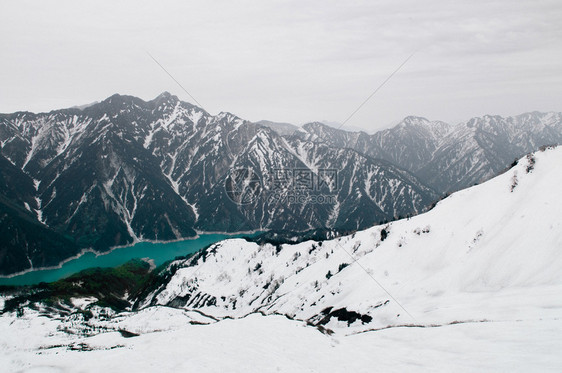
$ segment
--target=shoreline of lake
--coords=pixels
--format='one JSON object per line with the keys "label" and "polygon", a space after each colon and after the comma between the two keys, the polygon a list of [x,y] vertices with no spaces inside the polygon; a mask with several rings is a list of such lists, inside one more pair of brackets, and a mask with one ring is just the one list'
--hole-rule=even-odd
{"label": "shoreline of lake", "polygon": [[[33,285],[42,282],[52,282],[89,268],[100,267],[115,267],[135,258],[145,258],[154,259],[155,264],[159,265],[168,260],[172,260],[178,256],[184,256],[198,251],[211,244],[230,238],[240,238],[258,234],[263,231],[253,231],[251,232],[222,232],[218,233],[198,232],[196,236],[167,241],[157,241],[143,240],[127,245],[112,247],[109,251],[100,253],[90,248],[85,249],[73,257],[64,260],[56,266],[40,268],[33,268],[14,274],[0,276],[0,285]],[[134,251],[128,252],[134,247]]]}

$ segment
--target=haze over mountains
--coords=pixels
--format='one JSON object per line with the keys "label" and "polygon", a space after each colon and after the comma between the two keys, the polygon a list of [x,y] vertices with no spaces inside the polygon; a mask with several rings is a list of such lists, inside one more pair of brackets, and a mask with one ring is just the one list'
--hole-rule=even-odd
{"label": "haze over mountains", "polygon": [[[86,248],[102,251],[141,240],[172,240],[194,236],[197,231],[302,230],[325,227],[346,230],[363,229],[383,221],[420,213],[444,194],[488,179],[507,167],[514,159],[541,146],[562,141],[562,115],[558,113],[530,113],[508,118],[485,116],[455,126],[410,116],[393,128],[370,135],[339,130],[320,123],[310,123],[293,132],[291,126],[248,122],[229,113],[213,115],[166,92],[147,102],[134,97],[116,95],[88,106],[36,114],[25,112],[0,115],[0,196],[4,232],[9,238],[0,250],[0,273],[7,274],[56,264]],[[236,194],[229,194],[225,187],[233,179],[232,170],[249,170],[260,184],[242,183]],[[41,237],[46,234],[50,238],[48,246]],[[236,200],[250,194],[251,201]]]}

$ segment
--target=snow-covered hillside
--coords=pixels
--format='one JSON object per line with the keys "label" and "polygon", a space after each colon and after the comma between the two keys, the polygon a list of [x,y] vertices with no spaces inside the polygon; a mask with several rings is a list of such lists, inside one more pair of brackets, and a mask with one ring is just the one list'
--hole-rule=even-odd
{"label": "snow-covered hillside", "polygon": [[12,372],[238,372],[242,373],[287,372],[374,372],[434,371],[451,372],[495,372],[499,371],[520,372],[557,372],[562,364],[562,358],[559,352],[562,345],[561,321],[557,320],[534,320],[530,321],[463,324],[432,328],[395,328],[343,337],[336,335],[328,336],[300,323],[277,315],[264,317],[258,314],[251,315],[244,319],[226,320],[209,325],[191,324],[182,311],[156,307],[145,314],[142,320],[147,324],[173,325],[173,329],[153,329],[137,337],[125,338],[119,331],[111,331],[90,337],[64,334],[61,322],[32,314],[16,320],[5,318],[0,319],[0,371]]}
{"label": "snow-covered hillside", "polygon": [[[89,372],[115,367],[153,371],[187,369],[202,371],[372,371],[378,369],[395,371],[414,370],[469,371],[558,371],[562,365],[562,235],[562,198],[558,192],[562,183],[562,148],[550,148],[522,158],[514,168],[483,184],[453,194],[425,214],[379,226],[329,241],[276,246],[255,244],[239,239],[219,242],[197,257],[171,263],[168,280],[138,301],[138,311],[102,317],[97,306],[91,309],[95,317],[85,320],[79,312],[55,319],[44,317],[48,310],[27,310],[19,317],[13,312],[0,317],[0,364],[13,370],[43,366],[69,369],[77,366]],[[75,305],[86,309],[88,302],[74,300]],[[119,330],[140,334],[130,339]]]}
{"label": "snow-covered hillside", "polygon": [[562,200],[557,192],[562,184],[562,148],[548,150],[523,158],[516,167],[489,182],[454,194],[442,201],[432,211],[413,218],[379,226],[331,241],[304,243],[279,247],[267,244],[262,246],[239,239],[224,241],[215,245],[201,258],[172,264],[180,267],[168,283],[145,300],[144,305],[155,304],[198,309],[217,317],[231,316],[240,317],[254,312],[277,313],[333,328],[348,325],[339,321],[355,313],[357,319],[346,332],[404,324],[438,324],[484,320],[508,320],[531,317],[553,317],[560,314],[562,299],[555,297],[562,285],[562,223],[559,217]]}

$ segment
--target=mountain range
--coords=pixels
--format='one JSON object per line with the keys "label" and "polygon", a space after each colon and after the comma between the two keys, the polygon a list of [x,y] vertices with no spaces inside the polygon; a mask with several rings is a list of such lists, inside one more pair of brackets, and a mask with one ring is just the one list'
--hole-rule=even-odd
{"label": "mountain range", "polygon": [[229,113],[211,114],[168,93],[147,102],[132,96],[115,95],[92,105],[43,113],[20,112],[0,115],[0,207],[5,244],[0,247],[0,275],[54,265],[87,249],[103,252],[113,247],[145,240],[164,241],[192,237],[199,231],[305,230],[324,227],[345,230],[363,229],[378,223],[420,213],[446,193],[486,180],[510,165],[513,159],[542,145],[562,142],[562,115],[558,113],[532,113],[506,118],[487,116],[456,125],[409,117],[395,127],[372,135],[335,129],[320,123],[309,123],[294,131],[288,124],[279,125],[272,122],[252,123]]}
{"label": "mountain range", "polygon": [[[369,373],[374,367],[385,370],[464,371],[532,370],[556,371],[562,361],[559,353],[562,306],[559,295],[562,288],[562,224],[559,218],[562,200],[558,192],[562,179],[562,147],[545,147],[520,159],[506,172],[480,185],[457,192],[440,201],[431,211],[329,240],[282,244],[233,239],[216,243],[202,251],[150,271],[148,264],[133,264],[106,272],[99,269],[33,289],[15,289],[0,296],[0,332],[9,343],[0,346],[8,370],[47,366],[51,369],[97,371],[118,365],[130,370],[145,370],[157,363],[157,369],[211,371],[341,371],[347,369]],[[111,281],[112,286],[95,286],[101,279]]]}
{"label": "mountain range", "polygon": [[[278,245],[267,243],[260,244],[240,239],[222,241],[191,257],[173,262],[162,271],[163,281],[138,297],[134,308],[139,309],[157,305],[200,311],[206,315],[221,319],[227,317],[241,318],[253,313],[280,314],[318,326],[341,329],[348,333],[421,322],[439,324],[450,323],[468,318],[493,320],[505,316],[505,307],[516,307],[525,293],[547,294],[552,286],[561,287],[562,256],[558,253],[562,240],[562,223],[556,219],[562,200],[555,191],[562,181],[562,149],[549,147],[519,160],[513,168],[486,183],[457,192],[441,201],[430,211],[411,218],[392,222],[331,240]],[[489,299],[487,307],[481,307],[481,294],[493,292],[497,300]]]}
{"label": "mountain range", "polygon": [[533,112],[510,117],[490,116],[477,117],[455,125],[439,121],[431,121],[425,118],[409,116],[394,127],[369,135],[363,132],[350,132],[333,128],[317,122],[303,125],[304,138],[333,146],[353,149],[372,158],[383,159],[411,172],[427,185],[439,193],[450,193],[488,180],[507,168],[514,160],[545,145],[553,145],[562,143],[562,113],[551,112],[547,113]]}

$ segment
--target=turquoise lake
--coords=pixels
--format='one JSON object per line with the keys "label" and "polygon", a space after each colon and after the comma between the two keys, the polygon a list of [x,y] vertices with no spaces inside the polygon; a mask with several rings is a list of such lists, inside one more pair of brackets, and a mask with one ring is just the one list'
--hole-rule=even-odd
{"label": "turquoise lake", "polygon": [[241,234],[237,235],[215,234],[200,234],[198,238],[166,243],[154,243],[144,242],[138,243],[133,246],[118,248],[106,254],[100,255],[89,252],[77,258],[63,264],[61,268],[41,270],[37,270],[13,277],[9,278],[0,278],[0,285],[28,285],[37,284],[41,282],[50,282],[58,280],[85,269],[96,267],[113,267],[118,266],[134,258],[150,258],[158,266],[169,260],[171,260],[178,256],[184,256],[188,254],[196,252],[211,244],[228,238],[247,237],[257,235],[255,234]]}

